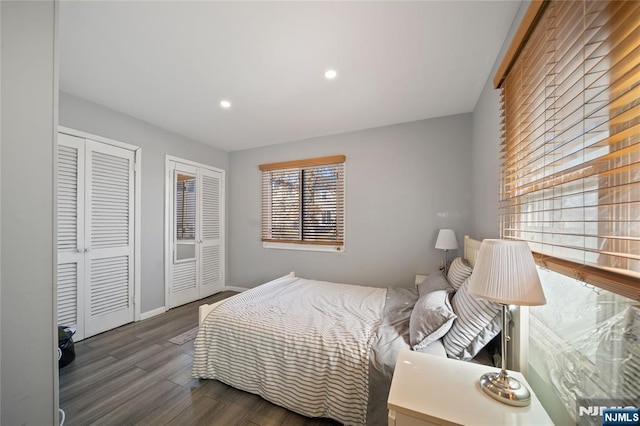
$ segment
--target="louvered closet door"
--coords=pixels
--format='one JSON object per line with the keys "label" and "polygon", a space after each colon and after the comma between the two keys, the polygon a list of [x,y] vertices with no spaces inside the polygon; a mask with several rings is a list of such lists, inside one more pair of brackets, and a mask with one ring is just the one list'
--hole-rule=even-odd
{"label": "louvered closet door", "polygon": [[85,151],[83,139],[63,134],[58,137],[57,197],[57,281],[58,285],[57,298],[57,325],[76,327],[76,334],[74,338],[78,340],[85,338],[84,317],[84,288],[83,284],[84,272],[84,162]]}
{"label": "louvered closet door", "polygon": [[86,161],[85,239],[87,243],[85,257],[85,303],[86,335],[90,336],[133,321],[134,317],[133,298],[134,283],[133,276],[134,235],[133,231],[134,217],[134,152],[89,140],[86,140]]}
{"label": "louvered closet door", "polygon": [[223,195],[222,177],[221,173],[212,170],[200,168],[199,172],[200,190],[200,216],[200,234],[199,245],[200,251],[198,259],[199,265],[198,269],[200,274],[199,285],[199,298],[206,297],[222,290],[223,286],[222,266],[224,262],[221,242],[223,237],[222,221],[223,217],[222,203]]}

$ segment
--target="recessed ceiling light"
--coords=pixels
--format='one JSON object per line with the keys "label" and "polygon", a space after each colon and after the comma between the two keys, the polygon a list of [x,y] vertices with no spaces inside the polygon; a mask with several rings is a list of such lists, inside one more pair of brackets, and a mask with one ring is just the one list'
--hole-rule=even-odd
{"label": "recessed ceiling light", "polygon": [[231,104],[230,102],[226,100],[222,100],[220,103],[220,106],[226,109],[226,108],[230,108]]}
{"label": "recessed ceiling light", "polygon": [[324,74],[327,79],[333,79],[337,76],[337,72],[335,70],[331,69],[329,70],[327,70]]}

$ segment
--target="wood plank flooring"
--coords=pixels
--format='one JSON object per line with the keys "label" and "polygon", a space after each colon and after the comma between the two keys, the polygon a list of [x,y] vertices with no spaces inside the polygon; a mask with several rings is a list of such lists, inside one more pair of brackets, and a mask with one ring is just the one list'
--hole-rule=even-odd
{"label": "wood plank flooring", "polygon": [[270,403],[255,395],[240,391],[214,380],[191,379],[191,367],[193,356],[193,340],[180,345],[173,344],[168,340],[198,325],[198,306],[204,303],[211,303],[233,295],[233,292],[223,292],[206,299],[179,307],[147,320],[126,325],[75,344],[76,360],[60,370],[60,406],[66,413],[65,426],[82,425],[221,425],[338,425],[328,419],[310,419]]}

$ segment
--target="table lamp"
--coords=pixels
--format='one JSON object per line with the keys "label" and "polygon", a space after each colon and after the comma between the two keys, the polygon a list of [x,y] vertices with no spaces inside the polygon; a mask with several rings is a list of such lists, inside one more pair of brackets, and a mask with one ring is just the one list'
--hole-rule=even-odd
{"label": "table lamp", "polygon": [[436,242],[435,247],[437,249],[441,249],[445,251],[445,257],[444,270],[445,276],[448,272],[448,250],[454,250],[458,248],[457,240],[455,234],[455,232],[451,229],[440,229]]}
{"label": "table lamp", "polygon": [[546,302],[530,248],[525,241],[485,239],[481,245],[472,274],[470,278],[469,293],[475,297],[501,304],[502,310],[502,363],[500,373],[485,373],[480,379],[480,384],[482,391],[491,397],[505,404],[516,406],[528,406],[531,401],[531,395],[527,387],[514,378],[509,376],[506,369],[508,331],[507,324],[507,313],[508,305],[532,306],[545,304]]}

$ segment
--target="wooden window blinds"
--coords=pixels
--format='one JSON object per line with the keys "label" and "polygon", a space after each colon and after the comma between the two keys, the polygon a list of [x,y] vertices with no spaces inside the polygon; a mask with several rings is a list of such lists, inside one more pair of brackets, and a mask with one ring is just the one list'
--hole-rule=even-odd
{"label": "wooden window blinds", "polygon": [[262,241],[268,242],[335,245],[341,247],[344,243],[344,164],[346,157],[342,155],[281,163],[265,164],[259,166],[262,173]]}
{"label": "wooden window blinds", "polygon": [[506,57],[500,70],[506,70],[505,75],[497,75],[494,80],[501,89],[503,124],[501,159],[501,233],[503,238],[528,241],[539,265],[635,299],[640,301],[640,1],[597,1],[533,1],[524,21],[533,26],[519,32],[524,42],[510,51],[517,52],[515,59]]}

